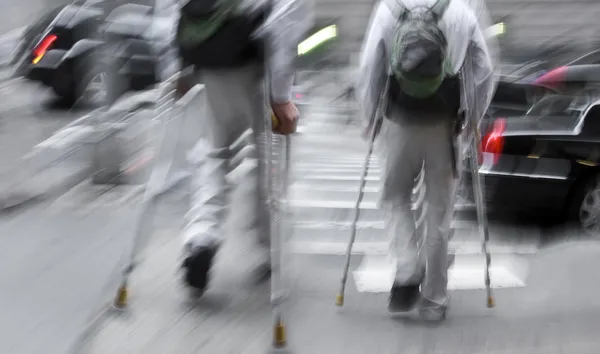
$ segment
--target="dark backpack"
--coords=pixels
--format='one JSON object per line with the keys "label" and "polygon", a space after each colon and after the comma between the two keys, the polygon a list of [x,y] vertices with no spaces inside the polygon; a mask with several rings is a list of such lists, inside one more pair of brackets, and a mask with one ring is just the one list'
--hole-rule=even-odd
{"label": "dark backpack", "polygon": [[390,48],[386,48],[386,55],[390,69],[389,98],[390,105],[389,109],[398,109],[412,113],[440,113],[452,115],[457,114],[460,104],[460,81],[457,75],[450,76],[450,63],[447,59],[447,41],[439,26],[439,22],[447,9],[451,0],[438,0],[431,6],[420,5],[410,9],[406,8],[399,0],[390,0],[392,9],[397,9],[398,23]]}
{"label": "dark backpack", "polygon": [[398,27],[395,32],[389,59],[393,78],[397,80],[402,90],[409,96],[420,99],[431,97],[437,92],[445,77],[447,64],[446,58],[447,50],[447,41],[438,24],[449,4],[450,0],[437,0],[433,7],[423,6],[417,6],[412,9],[407,9],[403,4],[399,3],[401,10]]}
{"label": "dark backpack", "polygon": [[190,0],[181,9],[176,38],[180,56],[186,65],[193,65],[197,68],[231,68],[243,66],[249,63],[262,61],[264,57],[263,43],[251,36],[255,31],[265,20],[269,9],[267,5],[253,9],[240,11],[239,5],[242,0]]}

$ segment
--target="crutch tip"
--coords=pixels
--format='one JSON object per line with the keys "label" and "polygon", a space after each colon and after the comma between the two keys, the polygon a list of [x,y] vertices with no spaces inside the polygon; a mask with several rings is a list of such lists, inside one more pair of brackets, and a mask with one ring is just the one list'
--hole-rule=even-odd
{"label": "crutch tip", "polygon": [[336,297],[336,301],[335,302],[336,306],[341,307],[344,305],[344,295],[340,294],[339,293]]}
{"label": "crutch tip", "polygon": [[121,286],[118,290],[117,295],[114,302],[114,307],[118,309],[122,309],[126,307],[127,306],[128,296],[128,290],[126,286]]}
{"label": "crutch tip", "polygon": [[274,327],[274,331],[273,346],[275,348],[283,348],[287,345],[286,330],[286,329],[285,325],[282,320],[278,320]]}
{"label": "crutch tip", "polygon": [[495,306],[495,301],[493,297],[492,296],[488,296],[487,301],[487,307],[490,308],[494,308]]}

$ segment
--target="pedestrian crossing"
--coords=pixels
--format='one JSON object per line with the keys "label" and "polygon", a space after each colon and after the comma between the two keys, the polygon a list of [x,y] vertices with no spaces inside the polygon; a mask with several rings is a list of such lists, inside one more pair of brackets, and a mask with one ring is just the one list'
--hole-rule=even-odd
{"label": "pedestrian crossing", "polygon": [[[367,143],[361,139],[359,127],[341,123],[343,119],[337,116],[317,112],[306,117],[302,130],[294,140],[292,181],[288,192],[289,204],[294,221],[293,234],[290,240],[290,249],[293,254],[342,256],[346,252],[350,234],[351,221],[359,192],[360,179],[365,161]],[[370,168],[366,177],[365,194],[360,206],[360,214],[353,254],[365,256],[364,264],[355,276],[359,291],[378,292],[382,289],[389,289],[389,274],[394,271],[386,260],[389,253],[389,240],[384,228],[383,213],[378,207],[380,174],[383,169],[374,155],[369,162]],[[481,256],[481,240],[474,205],[463,198],[458,197],[455,207],[455,217],[452,223],[453,235],[450,241],[449,251],[456,256],[462,256],[479,260]],[[489,249],[494,256],[531,255],[537,252],[541,236],[539,230],[526,230],[512,226],[492,223],[489,228],[490,234]],[[480,261],[470,260],[465,261],[463,257],[459,263],[467,265],[451,274],[451,288],[479,288],[482,278],[474,281],[472,277],[479,276],[479,270],[473,270],[473,265]],[[497,287],[524,286],[524,280],[498,265],[493,285]],[[375,269],[372,264],[379,264]]]}
{"label": "pedestrian crossing", "polygon": [[[359,192],[358,190],[363,162],[358,158],[353,162],[333,156],[327,163],[322,157],[316,165],[313,161],[296,161],[294,165],[294,173],[296,177],[289,190],[290,205],[295,219],[298,224],[295,229],[298,238],[303,240],[310,239],[312,243],[321,240],[327,240],[328,244],[323,248],[332,249],[331,242],[340,242],[340,250],[349,235],[350,222]],[[357,240],[359,242],[364,239],[370,242],[387,242],[384,230],[382,213],[378,208],[379,174],[380,170],[375,161],[375,169],[368,174],[364,197],[360,207],[361,217],[358,225]],[[458,253],[478,254],[481,248],[476,217],[473,204],[460,199],[455,206],[456,216],[453,221],[454,236],[451,242],[451,249]],[[536,243],[539,239],[535,230],[521,230],[505,225],[498,225],[491,223],[490,228],[491,235],[490,248],[502,253],[530,254],[536,251]],[[342,168],[338,167],[339,163],[345,164]]]}
{"label": "pedestrian crossing", "polygon": [[[306,114],[302,119],[303,131],[294,138],[292,183],[289,189],[289,199],[296,221],[305,225],[312,222],[316,225],[322,225],[327,222],[346,223],[345,227],[349,227],[350,218],[359,193],[358,189],[368,143],[360,138],[361,128],[358,124],[347,124],[344,116],[333,112],[331,107],[323,104],[304,107]],[[525,230],[521,227],[490,223],[491,247],[504,250],[509,249],[516,253],[530,254],[540,241],[540,230]],[[459,193],[455,207],[455,217],[453,221],[454,235],[453,244],[471,243],[470,249],[480,249],[480,242],[474,204],[461,196],[469,193]],[[377,205],[379,194],[379,180],[382,169],[374,153],[369,162],[369,169],[364,190],[365,194],[360,206],[361,212],[360,223],[378,222],[382,226],[382,214]],[[471,187],[461,186],[458,191],[466,191]],[[383,226],[374,234],[383,234]]]}

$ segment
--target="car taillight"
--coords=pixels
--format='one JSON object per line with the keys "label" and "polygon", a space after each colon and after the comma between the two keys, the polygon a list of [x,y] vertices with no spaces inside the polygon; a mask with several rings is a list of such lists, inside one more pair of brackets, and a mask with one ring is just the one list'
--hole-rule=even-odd
{"label": "car taillight", "polygon": [[[503,133],[505,132],[507,124],[506,119],[502,118],[497,118],[499,119],[495,120],[491,131],[484,136],[481,143],[481,150],[480,159],[485,154],[493,157],[493,164],[496,165],[503,151],[504,144],[504,140]],[[484,161],[480,161],[480,165],[481,163]]]}
{"label": "car taillight", "polygon": [[560,67],[552,70],[542,75],[533,81],[533,85],[545,87],[551,89],[556,89],[559,85],[563,83],[567,75],[568,67]]}
{"label": "car taillight", "polygon": [[32,61],[33,64],[37,64],[43,57],[51,47],[52,45],[58,38],[56,35],[52,34],[45,36],[44,38],[32,52],[33,56]]}

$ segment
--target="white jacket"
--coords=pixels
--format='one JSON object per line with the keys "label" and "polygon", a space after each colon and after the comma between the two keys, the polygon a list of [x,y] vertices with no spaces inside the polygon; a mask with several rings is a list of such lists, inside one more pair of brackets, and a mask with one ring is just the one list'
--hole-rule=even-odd
{"label": "white jacket", "polygon": [[[473,81],[474,87],[463,92],[461,106],[468,108],[473,117],[479,121],[489,106],[495,89],[495,78],[493,66],[497,52],[497,47],[494,39],[488,39],[484,37],[482,25],[489,23],[486,10],[479,7],[478,12],[482,19],[478,19],[470,6],[462,0],[450,0],[449,6],[441,19],[439,24],[448,42],[448,54],[453,74],[457,74],[462,69],[468,52],[472,59],[471,72],[465,71],[463,77],[470,78],[464,81]],[[392,48],[393,35],[398,21],[395,15],[397,9],[391,9],[389,4],[399,0],[384,0],[375,6],[370,20],[361,55],[356,86],[356,91],[358,102],[362,109],[364,118],[368,121],[373,119],[381,93],[384,87],[388,69],[388,61],[380,47],[384,43],[386,48]],[[418,4],[434,5],[435,0],[402,0],[403,4],[409,9]]]}

